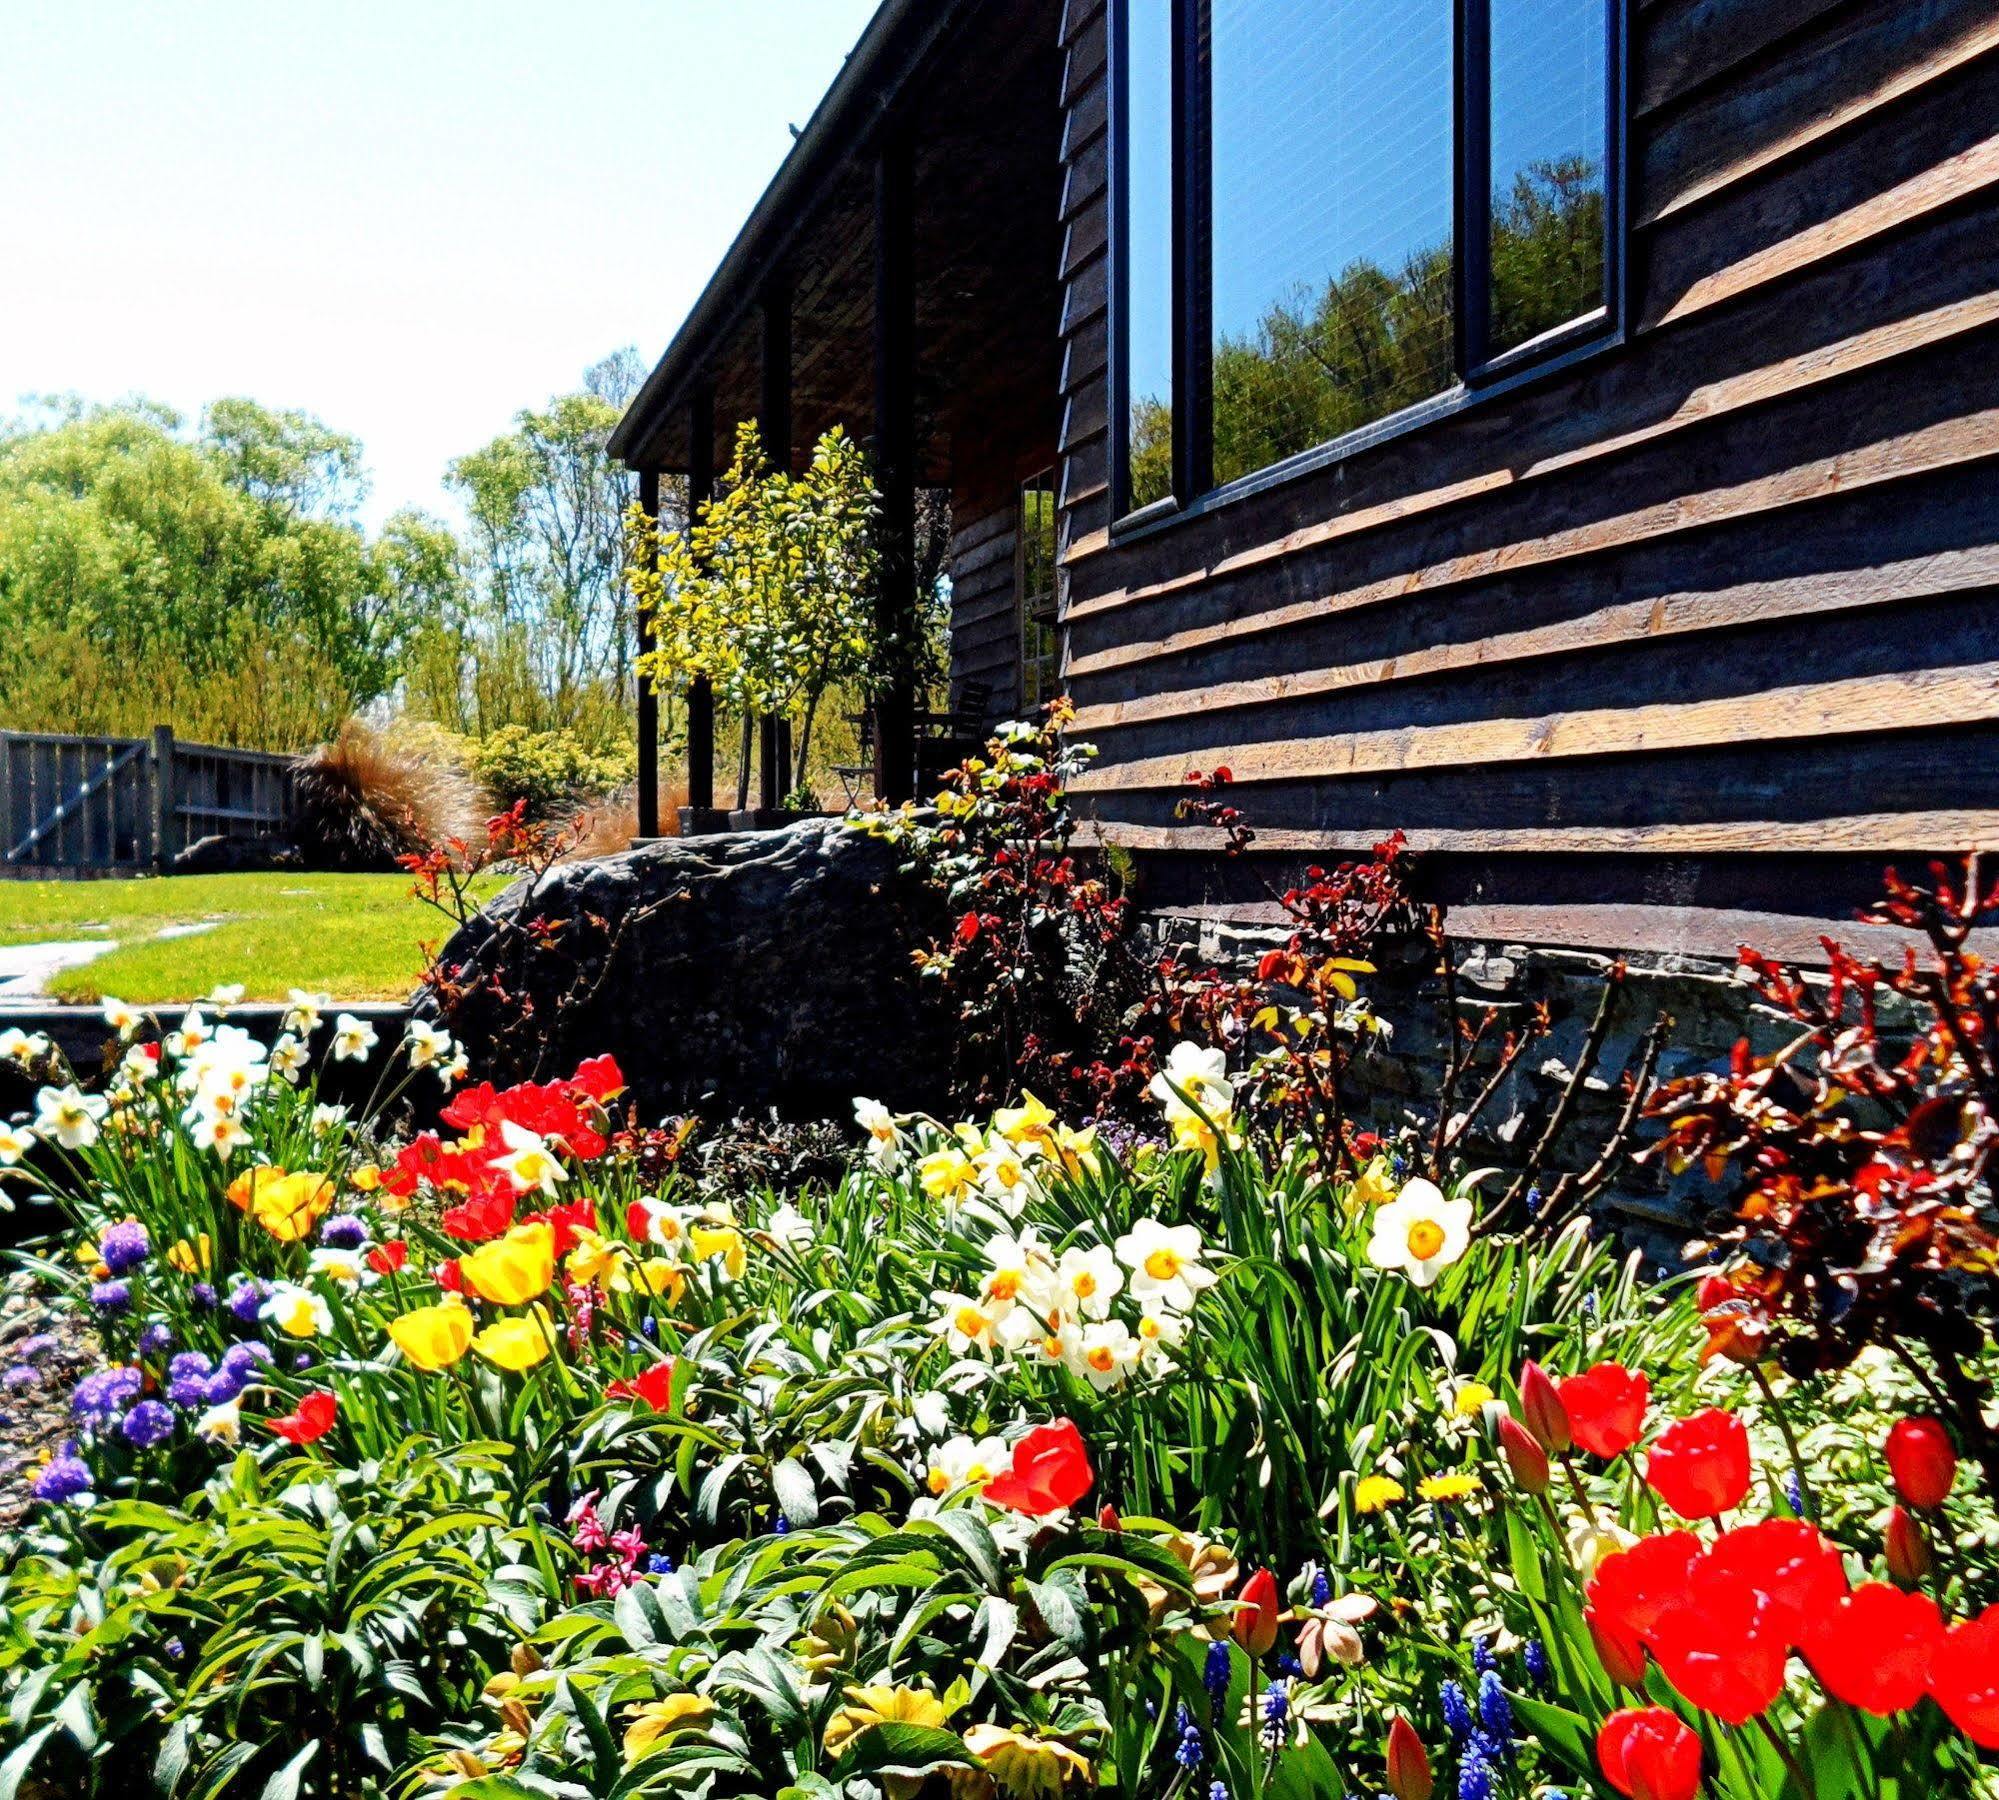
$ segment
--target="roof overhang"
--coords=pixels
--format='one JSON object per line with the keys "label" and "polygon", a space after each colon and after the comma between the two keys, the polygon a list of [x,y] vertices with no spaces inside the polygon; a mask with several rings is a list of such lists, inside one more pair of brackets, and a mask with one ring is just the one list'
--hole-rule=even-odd
{"label": "roof overhang", "polygon": [[713,356],[782,269],[788,251],[840,172],[875,141],[882,125],[953,23],[978,0],[884,0],[670,344],[610,436],[609,451],[634,469],[681,467],[685,454],[667,448],[685,433],[677,417]]}

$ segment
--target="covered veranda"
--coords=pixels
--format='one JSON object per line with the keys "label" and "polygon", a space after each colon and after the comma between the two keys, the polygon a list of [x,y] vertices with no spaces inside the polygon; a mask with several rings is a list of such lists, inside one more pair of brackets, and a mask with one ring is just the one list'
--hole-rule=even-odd
{"label": "covered veranda", "polygon": [[[739,421],[757,420],[768,455],[797,466],[823,432],[840,425],[870,446],[880,498],[873,786],[885,803],[915,794],[918,720],[912,641],[916,622],[915,517],[919,489],[948,491],[956,519],[1012,501],[1023,472],[1053,463],[1058,435],[1062,64],[1058,48],[1059,0],[886,0],[612,438],[611,451],[639,476],[640,503],[657,516],[662,476],[684,476],[690,513],[712,494]],[[715,805],[715,699],[699,682],[688,695],[688,830],[720,830],[727,818]],[[642,834],[659,832],[658,694],[640,686],[639,809]],[[766,721],[761,803],[776,808],[774,725]]]}

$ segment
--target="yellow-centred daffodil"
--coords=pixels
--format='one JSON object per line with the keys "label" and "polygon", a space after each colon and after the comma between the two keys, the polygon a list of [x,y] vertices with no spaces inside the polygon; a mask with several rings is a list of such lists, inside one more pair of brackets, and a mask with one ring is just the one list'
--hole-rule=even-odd
{"label": "yellow-centred daffodil", "polygon": [[504,1317],[487,1325],[471,1338],[471,1349],[485,1360],[509,1372],[524,1372],[540,1364],[549,1355],[554,1327],[546,1309],[536,1306],[529,1314]]}
{"label": "yellow-centred daffodil", "polygon": [[461,1260],[460,1267],[465,1284],[477,1297],[497,1305],[523,1305],[542,1296],[553,1282],[555,1266],[553,1230],[546,1223],[513,1227],[503,1238],[482,1245]]}
{"label": "yellow-centred daffodil", "polygon": [[464,1356],[472,1341],[475,1321],[469,1309],[455,1300],[411,1311],[390,1321],[387,1333],[403,1355],[419,1368],[433,1373],[454,1365]]}
{"label": "yellow-centred daffodil", "polygon": [[706,1261],[720,1258],[730,1279],[740,1278],[746,1265],[746,1242],[741,1232],[732,1225],[717,1226],[697,1223],[690,1230],[690,1247],[697,1260]]}
{"label": "yellow-centred daffodil", "polygon": [[1369,1261],[1383,1270],[1400,1270],[1418,1288],[1431,1286],[1445,1269],[1460,1259],[1469,1247],[1473,1207],[1469,1198],[1447,1196],[1428,1179],[1416,1178],[1404,1185],[1396,1199],[1376,1209],[1367,1250]]}

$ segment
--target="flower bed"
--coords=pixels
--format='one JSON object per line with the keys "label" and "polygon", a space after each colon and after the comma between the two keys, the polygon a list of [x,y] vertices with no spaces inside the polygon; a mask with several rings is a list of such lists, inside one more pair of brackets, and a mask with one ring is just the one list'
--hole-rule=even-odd
{"label": "flower bed", "polygon": [[[1249,1089],[1221,1052],[1182,1042],[1161,1060],[1136,1129],[1082,1125],[1025,1095],[974,1122],[943,1123],[858,1104],[854,1166],[840,1181],[728,1202],[693,1186],[685,1135],[619,1119],[620,1071],[601,1058],[550,1084],[462,1087],[451,1041],[418,1026],[375,1102],[351,1113],[319,1101],[320,1059],[360,1056],[367,1030],[300,999],[289,1032],[270,1047],[201,1010],[155,1034],[141,1018],[113,1089],[84,1095],[56,1071],[0,1160],[37,1167],[70,1226],[43,1269],[98,1326],[107,1361],[75,1387],[74,1442],[44,1465],[0,1584],[0,1670],[9,1704],[0,1794],[718,1795],[1217,1796],[1621,1794],[1634,1800],[1990,1793],[1999,1726],[1998,1521],[1907,1363],[1878,1348],[1795,1380],[1763,1367],[1746,1285],[1721,1273],[1655,1290],[1579,1221],[1535,1237],[1480,1232],[1498,1183],[1390,1145],[1253,1129]],[[383,1142],[403,1086],[441,1079],[452,1092],[439,1133]]]}

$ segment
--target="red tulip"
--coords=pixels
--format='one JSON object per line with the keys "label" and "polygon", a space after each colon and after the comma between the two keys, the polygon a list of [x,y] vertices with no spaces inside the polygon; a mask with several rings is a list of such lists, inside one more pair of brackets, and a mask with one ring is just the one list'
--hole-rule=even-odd
{"label": "red tulip", "polygon": [[1516,1485],[1532,1497],[1546,1493],[1550,1484],[1550,1466],[1547,1454],[1529,1431],[1511,1416],[1502,1416],[1497,1428],[1499,1444]]}
{"label": "red tulip", "polygon": [[385,1242],[369,1251],[366,1258],[367,1266],[374,1272],[381,1275],[389,1275],[397,1272],[406,1266],[408,1258],[407,1241],[398,1239]]}
{"label": "red tulip", "polygon": [[675,1365],[672,1358],[649,1365],[637,1378],[613,1381],[607,1389],[607,1397],[614,1399],[637,1399],[656,1412],[666,1412],[670,1408]]}
{"label": "red tulip", "polygon": [[303,1446],[315,1442],[331,1430],[336,1419],[337,1405],[336,1396],[329,1390],[313,1390],[302,1397],[293,1413],[267,1421],[270,1430],[295,1445]]}
{"label": "red tulip", "polygon": [[1937,1605],[1926,1595],[1906,1593],[1884,1582],[1863,1585],[1818,1617],[1807,1634],[1803,1650],[1822,1684],[1833,1697],[1883,1716],[1916,1706],[1927,1690],[1936,1655],[1945,1633]]}
{"label": "red tulip", "polygon": [[1584,1613],[1585,1621],[1602,1667],[1613,1683],[1632,1688],[1642,1687],[1647,1666],[1647,1657],[1643,1641],[1634,1634],[1628,1633],[1604,1617],[1597,1608],[1587,1607]]}
{"label": "red tulip", "polygon": [[1646,1639],[1662,1671],[1685,1699],[1729,1724],[1739,1726],[1766,1710],[1782,1692],[1789,1646],[1771,1618],[1768,1603],[1752,1589],[1725,1581],[1705,1579],[1697,1566],[1694,1585],[1685,1598],[1662,1614]]}
{"label": "red tulip", "polygon": [[1892,1580],[1907,1588],[1917,1587],[1928,1575],[1934,1562],[1921,1525],[1905,1507],[1898,1505],[1891,1509],[1884,1531],[1884,1555]]}
{"label": "red tulip", "polygon": [[1678,1513],[1689,1519],[1710,1519],[1740,1504],[1750,1489],[1752,1474],[1748,1436],[1739,1418],[1723,1409],[1710,1409],[1671,1424],[1653,1445],[1646,1467],[1646,1480]]}
{"label": "red tulip", "polygon": [[1598,1758],[1607,1781],[1628,1800],[1693,1800],[1700,1786],[1702,1757],[1699,1737],[1671,1711],[1657,1707],[1621,1710],[1606,1720],[1597,1737]]}
{"label": "red tulip", "polygon": [[1434,1777],[1425,1747],[1406,1717],[1398,1715],[1391,1724],[1386,1745],[1387,1781],[1395,1800],[1429,1800],[1434,1790]]}
{"label": "red tulip", "polygon": [[607,1053],[586,1060],[580,1064],[570,1085],[600,1103],[606,1102],[624,1090],[626,1083],[615,1057]]}
{"label": "red tulip", "polygon": [[1702,1550],[1699,1541],[1691,1532],[1675,1531],[1642,1538],[1633,1546],[1603,1559],[1588,1587],[1588,1602],[1608,1627],[1625,1639],[1648,1639],[1662,1614],[1686,1595],[1691,1568]]}
{"label": "red tulip", "polygon": [[1885,1445],[1885,1453],[1897,1491],[1908,1505],[1922,1512],[1940,1509],[1954,1484],[1958,1459],[1946,1427],[1934,1417],[1923,1416],[1902,1419],[1890,1430]]}
{"label": "red tulip", "polygon": [[1121,1517],[1113,1504],[1107,1503],[1100,1509],[1097,1522],[1100,1528],[1109,1532],[1118,1532],[1122,1530]]}
{"label": "red tulip", "polygon": [[1742,1586],[1760,1595],[1766,1603],[1769,1625],[1791,1647],[1801,1646],[1810,1627],[1839,1604],[1848,1586],[1841,1554],[1816,1528],[1800,1520],[1774,1519],[1723,1533],[1691,1572],[1695,1587],[1710,1581]]}
{"label": "red tulip", "polygon": [[1642,1433],[1650,1386],[1646,1376],[1610,1362],[1600,1362],[1584,1374],[1562,1380],[1557,1389],[1576,1443],[1586,1451],[1607,1461],[1633,1445]]}
{"label": "red tulip", "polygon": [[1554,1384],[1535,1361],[1524,1362],[1519,1383],[1522,1415],[1527,1428],[1545,1451],[1558,1455],[1567,1452],[1573,1442],[1570,1422],[1561,1398]]}
{"label": "red tulip", "polygon": [[1930,1692],[1954,1724],[1982,1748],[1999,1749],[1999,1606],[1992,1606],[1975,1618],[1950,1627],[1932,1660]]}
{"label": "red tulip", "polygon": [[1259,1658],[1270,1650],[1276,1640],[1279,1614],[1279,1595],[1274,1576],[1268,1568],[1255,1571],[1246,1583],[1235,1608],[1231,1630],[1235,1642],[1253,1658]]}
{"label": "red tulip", "polygon": [[1086,1495],[1095,1480],[1080,1433],[1072,1421],[1065,1418],[1030,1431],[1015,1445],[1011,1469],[984,1484],[983,1497],[994,1503],[1037,1518],[1074,1505]]}

